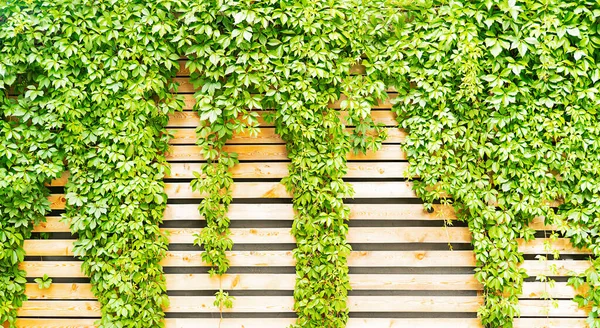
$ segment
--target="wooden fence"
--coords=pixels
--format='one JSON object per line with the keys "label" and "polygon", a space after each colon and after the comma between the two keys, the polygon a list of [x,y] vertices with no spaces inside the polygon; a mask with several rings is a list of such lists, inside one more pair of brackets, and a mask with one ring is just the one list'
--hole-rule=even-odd
{"label": "wooden fence", "polygon": [[[384,103],[373,110],[374,119],[387,125],[390,136],[380,151],[363,155],[350,155],[348,177],[356,191],[355,199],[347,201],[352,211],[348,239],[353,248],[349,261],[352,290],[349,297],[350,320],[348,328],[409,327],[481,327],[475,313],[482,303],[481,286],[472,276],[475,264],[468,228],[460,222],[446,228],[443,221],[454,216],[451,208],[437,206],[432,214],[426,212],[403,175],[408,162],[399,145],[405,134],[399,130],[389,103]],[[232,268],[222,279],[222,287],[236,297],[233,308],[223,312],[222,328],[283,328],[294,322],[293,293],[295,277],[292,253],[295,241],[290,233],[293,216],[290,196],[278,181],[287,174],[288,160],[283,142],[265,122],[261,120],[261,133],[255,138],[245,135],[235,135],[226,150],[238,152],[241,163],[232,171],[236,180],[230,213],[234,248],[229,254]],[[189,182],[202,160],[195,144],[195,128],[200,118],[192,111],[194,90],[181,69],[178,79],[186,101],[185,111],[171,115],[169,129],[174,133],[168,158],[172,165],[172,172],[165,184],[169,199],[162,229],[170,232],[169,252],[163,262],[171,305],[167,309],[166,327],[219,327],[220,311],[213,304],[215,291],[219,289],[219,279],[209,277],[198,248],[192,244],[194,236],[205,225],[196,208],[202,195],[191,191]],[[79,261],[72,255],[72,237],[66,224],[58,221],[66,203],[62,188],[67,176],[53,182],[52,212],[45,223],[35,228],[36,233],[50,233],[50,240],[34,239],[25,241],[26,260],[22,265],[28,276],[27,294],[29,299],[19,311],[18,327],[91,327],[100,315],[100,308],[93,295],[87,278],[81,273]],[[544,237],[553,228],[534,222],[539,238],[529,243],[520,243],[526,259],[523,266],[531,276],[543,274],[555,276],[555,288],[531,278],[527,279],[520,304],[522,318],[516,320],[516,326],[523,328],[552,327],[584,327],[586,314],[571,299],[576,292],[565,284],[569,273],[584,271],[589,265],[586,254],[573,248],[567,240],[560,239],[552,244],[563,253],[561,260],[537,261],[536,255],[545,254]],[[50,289],[40,290],[32,280],[46,274],[55,280]],[[544,299],[545,294],[551,296],[553,301]],[[554,265],[559,275],[551,273]]]}

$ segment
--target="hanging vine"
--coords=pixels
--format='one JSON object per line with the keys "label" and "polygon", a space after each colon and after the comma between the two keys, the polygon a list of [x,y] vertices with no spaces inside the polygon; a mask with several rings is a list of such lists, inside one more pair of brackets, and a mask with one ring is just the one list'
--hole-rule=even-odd
{"label": "hanging vine", "polygon": [[[413,184],[417,194],[429,202],[440,200],[453,203],[459,219],[467,221],[473,237],[473,244],[477,262],[476,277],[484,286],[485,304],[478,310],[483,323],[491,327],[512,327],[512,318],[519,315],[518,300],[526,273],[520,266],[524,258],[518,247],[518,239],[531,240],[535,231],[528,226],[536,216],[545,218],[547,223],[560,223],[562,232],[572,240],[575,246],[589,248],[597,255],[598,189],[598,129],[597,98],[599,73],[598,66],[600,40],[596,26],[600,11],[597,3],[589,1],[482,1],[434,1],[426,5],[418,4],[396,21],[384,48],[372,55],[382,64],[379,70],[390,76],[399,93],[395,111],[401,126],[409,132],[405,146],[410,163],[410,174],[421,178]],[[582,305],[597,305],[597,259],[584,277],[571,280],[574,285],[586,284],[591,290],[575,299]],[[591,310],[589,323],[591,327],[600,327],[597,310]],[[551,206],[562,202],[556,213]]]}
{"label": "hanging vine", "polygon": [[[82,271],[91,278],[92,290],[103,307],[100,327],[132,327],[163,326],[163,308],[168,302],[162,268],[159,263],[166,253],[168,241],[159,228],[166,202],[163,178],[168,169],[164,155],[167,150],[167,113],[181,107],[171,94],[169,81],[178,66],[174,45],[164,41],[167,34],[175,36],[178,32],[170,1],[158,1],[150,5],[141,1],[40,1],[9,6],[16,14],[11,14],[5,31],[18,30],[17,44],[10,44],[17,69],[32,75],[24,97],[19,99],[20,105],[12,105],[5,114],[22,117],[22,122],[31,121],[34,125],[22,132],[23,124],[12,123],[16,141],[21,133],[35,138],[17,144],[20,156],[34,152],[24,167],[22,179],[32,179],[31,193],[24,193],[31,202],[28,216],[17,221],[24,225],[41,220],[48,204],[42,182],[60,173],[60,166],[45,167],[34,162],[36,151],[42,160],[54,158],[54,144],[64,149],[70,177],[66,187],[67,206],[65,218],[78,238],[74,246],[74,254],[83,259]],[[51,140],[51,130],[33,135],[36,124],[47,128],[57,128],[58,136]],[[29,102],[44,96],[39,104]],[[8,77],[14,79],[14,73],[9,70]],[[50,140],[52,147],[41,144]],[[22,250],[16,254],[22,259]]]}
{"label": "hanging vine", "polygon": [[54,118],[48,102],[56,96],[56,89],[38,83],[44,72],[38,62],[34,62],[36,45],[33,38],[34,30],[31,22],[27,20],[29,13],[12,4],[0,4],[0,11],[0,171],[0,233],[0,323],[8,323],[9,328],[16,327],[16,318],[17,310],[27,298],[25,297],[26,272],[18,267],[25,257],[24,240],[30,238],[34,226],[46,220],[44,215],[50,211],[49,192],[44,184],[59,176],[63,170],[61,154],[58,149]]}

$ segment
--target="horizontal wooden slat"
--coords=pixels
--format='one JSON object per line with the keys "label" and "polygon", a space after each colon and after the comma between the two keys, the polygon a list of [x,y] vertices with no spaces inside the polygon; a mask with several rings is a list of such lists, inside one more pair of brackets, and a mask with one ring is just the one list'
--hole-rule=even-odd
{"label": "horizontal wooden slat", "polygon": [[[371,162],[367,163],[361,162],[348,162],[348,171],[345,177],[348,178],[405,178],[405,173],[408,168],[408,162]],[[284,162],[262,163],[239,163],[230,170],[234,179],[259,179],[263,178],[270,179],[287,177],[289,162]],[[164,177],[168,179],[195,179],[194,172],[201,172],[202,163],[171,163],[171,173]],[[66,172],[59,178],[51,181],[47,186],[65,186],[70,175]]]}
{"label": "horizontal wooden slat", "polygon": [[[348,307],[351,312],[475,312],[482,303],[482,297],[468,296],[351,296],[348,299]],[[96,317],[100,315],[100,304],[95,301],[56,301],[35,300],[24,302],[22,307],[18,310],[18,315],[24,317],[38,316],[57,317],[61,316],[80,317]],[[293,312],[293,296],[238,296],[235,300],[234,307],[230,309],[223,308],[223,312],[236,313],[270,313]],[[168,313],[219,313],[219,308],[214,305],[214,296],[171,296],[170,301],[170,306],[164,310]]]}
{"label": "horizontal wooden slat", "polygon": [[585,319],[565,318],[514,318],[514,328],[580,328],[587,327],[586,321]]}
{"label": "horizontal wooden slat", "polygon": [[[453,219],[455,216],[451,207],[442,205],[434,205],[436,211],[432,213],[426,212],[422,204],[348,204],[347,206],[351,209],[350,216],[352,220],[436,220]],[[230,204],[228,215],[231,220],[293,220],[294,214],[291,204]],[[168,221],[177,220],[203,220],[198,211],[198,205],[194,204],[168,204],[165,209],[164,220]],[[36,232],[69,232],[66,223],[60,223],[60,217],[47,217],[48,222],[42,223],[33,229]],[[59,205],[60,201],[56,198],[52,198],[55,202],[54,209],[62,209],[65,205]]]}
{"label": "horizontal wooden slat", "polygon": [[[452,207],[443,205],[434,205],[435,212],[431,213],[426,212],[422,204],[348,204],[351,220],[435,220],[454,219],[455,215]],[[231,220],[293,220],[294,216],[294,212],[291,204],[230,204],[228,214]],[[198,212],[198,205],[192,204],[168,204],[165,211],[164,216],[164,220],[187,220],[202,219]]]}
{"label": "horizontal wooden slat", "polygon": [[[221,289],[228,290],[294,290],[296,276],[292,274],[228,274],[221,277],[204,274],[165,274],[168,290],[181,290],[192,291],[196,290],[213,291]],[[353,290],[481,290],[481,286],[472,275],[463,274],[445,275],[414,275],[392,274],[371,275],[363,274],[350,274],[350,282]],[[26,285],[26,294],[30,300],[51,299],[95,299],[89,283],[53,283],[48,289],[40,289],[34,282]]]}
{"label": "horizontal wooden slat", "polygon": [[[457,296],[349,296],[348,301],[348,306],[351,312],[476,312],[482,302],[482,297]],[[73,317],[98,317],[100,313],[100,304],[95,301],[56,301],[34,300],[24,302],[22,307],[18,311],[18,315],[22,317],[32,317],[37,316],[58,317],[62,316]],[[270,312],[293,312],[293,296],[237,296],[233,309],[223,309],[223,312],[252,313],[259,312],[263,313]],[[520,300],[519,305],[522,317],[544,317],[548,316],[573,317],[586,317],[586,311],[577,307],[575,303],[569,300],[561,300],[555,301],[559,306],[555,308],[551,301],[537,300]],[[165,312],[178,313],[183,312],[212,313],[219,312],[219,308],[213,305],[214,296],[178,296],[170,297],[170,305]]]}
{"label": "horizontal wooden slat", "polygon": [[[200,124],[200,119],[198,113],[190,110],[195,102],[191,96],[186,96],[185,107],[186,111],[171,113],[169,116],[168,126],[174,128],[183,128],[181,127],[194,128]],[[398,123],[396,120],[396,116],[391,110],[371,110],[371,116],[374,122],[382,124],[389,127],[397,127]],[[257,118],[259,126],[265,127],[274,125],[266,121],[265,117],[274,111],[264,110],[266,111],[257,111]],[[348,111],[340,111],[340,116],[345,122],[348,115]]]}
{"label": "horizontal wooden slat", "polygon": [[[408,327],[429,328],[440,328],[440,320],[443,320],[443,328],[481,328],[480,320],[473,318],[462,318],[458,319],[450,318],[429,318],[419,319],[405,318],[395,319],[373,318],[349,318],[346,328],[404,328]],[[186,328],[209,327],[232,328],[280,328],[289,326],[295,322],[295,318],[271,318],[266,320],[262,318],[226,318],[222,320],[209,318],[175,319],[165,319],[166,328]],[[28,328],[95,328],[94,323],[95,319],[50,319],[22,318],[17,320],[17,327]],[[568,318],[514,318],[514,328],[581,328],[586,326],[586,319]]]}
{"label": "horizontal wooden slat", "polygon": [[[283,144],[275,145],[228,145],[223,147],[223,151],[230,152],[234,152],[238,154],[238,159],[242,161],[268,160],[275,161],[288,160],[286,148]],[[379,151],[370,151],[365,154],[360,153],[358,154],[351,153],[347,155],[348,160],[395,160],[397,161],[406,160],[406,155],[399,145],[382,145]],[[166,159],[170,161],[201,161],[205,159],[200,153],[200,147],[191,145],[174,145],[169,147],[169,151],[166,155]]]}
{"label": "horizontal wooden slat", "polygon": [[[354,198],[415,198],[416,196],[412,188],[412,183],[406,182],[356,182],[351,184],[355,191]],[[291,198],[291,194],[287,192],[284,186],[278,182],[238,182],[233,185],[232,190],[232,194],[234,198]],[[198,198],[202,198],[202,194],[192,191],[189,183],[165,183],[165,191],[170,199]],[[64,209],[66,204],[66,197],[62,194],[53,194],[48,197],[52,209]]]}
{"label": "horizontal wooden slat", "polygon": [[[174,319],[170,318],[165,320],[165,324],[166,328],[195,328],[202,327],[211,328],[215,327],[224,328],[278,328],[287,327],[295,322],[295,318],[271,318],[267,319],[259,318],[243,318],[239,319],[229,318],[219,319],[205,318],[183,319]],[[408,327],[429,328],[440,328],[440,318],[413,319],[355,318],[350,318],[345,328],[404,328]],[[26,328],[95,328],[94,323],[95,319],[46,319],[22,318],[17,320],[17,327]],[[473,318],[464,318],[458,319],[448,318],[444,318],[444,328],[481,328],[480,320]],[[522,326],[521,328],[538,328],[547,327],[570,328],[575,327],[580,328],[584,326]]]}
{"label": "horizontal wooden slat", "polygon": [[29,301],[23,302],[23,305],[17,311],[18,316],[23,317],[35,317],[39,316],[46,317],[84,317],[82,318],[91,317],[100,317],[100,304],[96,301],[57,301],[37,300],[35,301]]}
{"label": "horizontal wooden slat", "polygon": [[[253,136],[249,132],[239,133],[234,133],[231,139],[226,143],[231,145],[238,144],[280,144],[285,143],[278,134],[275,133],[275,128],[265,127],[261,127],[259,130],[257,135]],[[173,145],[184,144],[196,144],[197,138],[195,129],[189,128],[184,129],[181,128],[177,129],[167,129],[173,136],[168,142]],[[404,131],[397,128],[386,128],[387,133],[387,137],[383,142],[384,144],[403,143],[407,135]],[[347,129],[350,131],[354,129]]]}
{"label": "horizontal wooden slat", "polygon": [[576,295],[585,291],[583,287],[576,291],[572,286],[568,286],[566,282],[554,282],[554,287],[551,287],[550,283],[544,282],[525,282],[523,285],[523,291],[521,297],[524,298],[540,298],[551,297],[554,299],[558,299],[563,298],[572,299]]}
{"label": "horizontal wooden slat", "polygon": [[26,286],[26,294],[29,300],[52,299],[96,299],[91,290],[91,285],[88,283],[53,283],[48,289],[40,289],[36,283],[28,283]]}
{"label": "horizontal wooden slat", "polygon": [[[227,274],[220,277],[206,274],[165,274],[168,290],[207,290],[211,291],[220,289],[229,290],[293,290],[296,278],[294,274]],[[350,282],[353,290],[482,290],[482,286],[472,275],[464,274],[424,275],[386,274],[371,275],[367,274],[350,274]],[[26,287],[26,294],[29,299],[94,299],[95,297],[91,291],[91,285],[87,283],[55,283],[46,289],[39,289],[36,283],[29,283]],[[549,283],[539,282],[524,282],[521,298],[537,298],[570,299],[584,291],[584,289],[576,290],[565,282],[555,282],[553,288]]]}
{"label": "horizontal wooden slat", "polygon": [[[351,266],[370,267],[428,267],[432,266],[441,267],[475,267],[475,262],[473,253],[469,251],[355,251],[350,254],[347,263]],[[291,251],[233,251],[226,253],[233,266],[295,266]],[[27,256],[72,256],[72,240],[27,240],[24,245]],[[200,251],[169,251],[161,263],[164,266],[207,266],[201,261]],[[55,262],[56,265],[63,265],[67,262]]]}
{"label": "horizontal wooden slat", "polygon": [[[519,306],[522,317],[545,317],[549,316],[564,317],[586,317],[587,315],[586,310],[578,307],[576,303],[571,300],[519,300]],[[557,307],[553,306],[555,301]]]}
{"label": "horizontal wooden slat", "polygon": [[[545,261],[533,260],[528,260],[523,263],[521,267],[526,270],[529,276],[537,276],[541,275],[552,276],[568,276],[580,274],[582,273],[590,267],[590,262],[586,260],[549,260]],[[552,267],[554,267],[556,272],[553,272]]]}
{"label": "horizontal wooden slat", "polygon": [[[440,319],[444,322],[444,328],[480,328],[482,327],[478,319],[474,318],[446,318],[442,319],[436,318],[403,318],[399,319],[377,318],[349,318],[346,328],[404,328],[408,327],[429,328],[440,328]],[[278,328],[287,327],[295,322],[295,318],[226,318],[222,319],[206,318],[169,318],[165,320],[166,328],[195,328],[202,327],[211,328],[215,327],[224,328]],[[17,326],[25,328],[93,328],[95,319],[48,319],[22,318],[17,320]],[[523,326],[518,328],[541,328],[552,327],[565,328],[584,327],[580,326]],[[523,320],[537,320],[535,319],[520,319]],[[547,322],[556,322],[550,320]]]}

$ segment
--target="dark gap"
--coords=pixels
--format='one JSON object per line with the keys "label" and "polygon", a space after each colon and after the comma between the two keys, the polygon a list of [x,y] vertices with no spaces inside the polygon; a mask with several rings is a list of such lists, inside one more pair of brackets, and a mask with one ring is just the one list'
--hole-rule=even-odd
{"label": "dark gap", "polygon": [[47,188],[52,194],[56,194],[60,193],[60,194],[64,193],[65,186],[48,186]]}
{"label": "dark gap", "polygon": [[25,256],[24,261],[46,261],[50,262],[55,261],[76,261],[81,262],[83,261],[77,258],[78,257],[70,256]]}
{"label": "dark gap", "polygon": [[352,199],[345,199],[343,203],[350,204],[423,204],[423,201],[419,198],[377,198],[371,199],[357,198]]}
{"label": "dark gap", "polygon": [[[30,239],[76,239],[78,238],[77,234],[74,235],[69,232],[51,232],[47,233],[39,232],[33,232]],[[42,237],[42,234],[44,234],[49,238]]]}
{"label": "dark gap", "polygon": [[[444,220],[403,220],[399,219],[393,220],[365,220],[351,219],[347,222],[349,227],[444,227]],[[466,222],[454,221],[452,223],[452,227],[467,227],[468,225]]]}
{"label": "dark gap", "polygon": [[[295,244],[277,243],[273,243],[269,244],[234,244],[232,251],[289,251],[293,250],[296,246]],[[168,247],[169,251],[204,251],[203,247],[187,243],[185,244],[171,243]]]}
{"label": "dark gap", "polygon": [[[549,278],[553,280],[556,282],[568,282],[568,281],[570,277],[558,276],[554,277],[550,276],[547,276],[552,278]],[[531,276],[529,277],[524,279],[524,282],[539,282],[539,280],[535,277],[537,276]]]}
{"label": "dark gap", "polygon": [[[230,296],[240,297],[249,296],[293,296],[293,290],[228,290],[223,290],[228,292]],[[218,290],[170,290],[167,292],[168,296],[214,296]]]}
{"label": "dark gap", "polygon": [[[375,244],[362,243],[358,244],[355,243],[351,244],[353,251],[450,251],[448,243],[397,243]],[[468,250],[473,250],[473,246],[469,243],[451,243],[452,249],[457,251]]]}
{"label": "dark gap", "polygon": [[[591,256],[592,255],[586,254],[560,254],[560,260],[589,260]],[[539,255],[533,254],[524,254],[523,256],[525,260],[538,260],[537,257]]]}
{"label": "dark gap", "polygon": [[477,318],[477,313],[475,312],[411,312],[350,312],[350,318]]}
{"label": "dark gap", "polygon": [[474,290],[351,290],[348,295],[351,296],[443,296],[477,296],[478,291]]}
{"label": "dark gap", "polygon": [[[230,267],[227,272],[229,274],[295,274],[295,268],[290,266],[284,267],[278,267],[272,266],[270,267]],[[209,273],[210,267],[164,267],[165,274],[204,274]]]}
{"label": "dark gap", "polygon": [[[250,313],[250,312],[245,313],[241,312],[222,312],[222,318],[263,318],[267,319],[272,318],[296,318],[296,314],[294,312],[274,313],[269,312],[267,313],[254,312]],[[180,313],[165,312],[165,318],[169,319],[182,318],[180,319],[189,318],[220,318],[221,316],[219,312],[208,313],[188,312]]]}
{"label": "dark gap", "polygon": [[[50,276],[51,279],[52,277],[52,283],[62,284],[66,284],[79,283],[83,284],[84,283],[90,283],[90,279],[88,278],[67,278],[61,277],[63,278],[57,278]],[[30,283],[35,283],[35,281],[34,281],[36,277],[30,277],[32,278],[27,278],[27,282]]]}
{"label": "dark gap", "polygon": [[349,267],[349,273],[352,274],[438,274],[442,275],[447,274],[466,274],[471,275],[475,272],[473,267]]}

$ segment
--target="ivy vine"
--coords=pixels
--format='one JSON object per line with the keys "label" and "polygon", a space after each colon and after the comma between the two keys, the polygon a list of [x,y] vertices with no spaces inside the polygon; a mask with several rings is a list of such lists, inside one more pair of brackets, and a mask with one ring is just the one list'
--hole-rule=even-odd
{"label": "ivy vine", "polygon": [[[169,91],[173,86],[170,81],[178,67],[175,45],[164,40],[166,35],[175,37],[179,28],[173,14],[171,1],[156,1],[151,4],[141,1],[68,1],[20,2],[1,9],[12,11],[3,29],[15,43],[4,43],[11,55],[10,61],[25,68],[30,77],[20,104],[6,107],[5,115],[22,116],[22,122],[32,121],[31,131],[39,124],[44,132],[35,134],[5,120],[16,128],[2,132],[15,134],[14,141],[23,133],[28,144],[19,141],[15,150],[9,141],[10,152],[18,151],[20,158],[33,151],[29,164],[23,158],[17,162],[31,182],[28,187],[15,185],[15,189],[28,196],[30,210],[17,198],[17,204],[27,216],[16,221],[25,227],[42,219],[48,205],[47,194],[40,183],[60,173],[62,166],[45,167],[35,162],[36,151],[40,153],[38,161],[53,158],[56,146],[63,150],[70,175],[65,189],[67,202],[65,219],[78,239],[74,246],[74,254],[83,259],[82,270],[91,280],[92,290],[103,307],[99,327],[163,327],[163,308],[168,302],[162,268],[159,263],[166,253],[168,240],[159,230],[166,202],[163,178],[168,169],[164,154],[168,148],[168,135],[165,128],[169,112],[182,107]],[[15,72],[3,73],[5,80],[14,78]],[[16,169],[11,160],[5,164],[11,170]],[[8,208],[11,216],[17,216],[11,204]],[[51,140],[50,146],[41,144]],[[17,256],[22,259],[22,249]]]}
{"label": "ivy vine", "polygon": [[50,211],[49,192],[44,184],[59,176],[63,170],[62,155],[57,146],[57,136],[53,114],[47,103],[57,95],[57,90],[50,88],[42,89],[38,84],[42,69],[31,61],[36,44],[33,39],[33,31],[29,30],[27,24],[28,13],[14,5],[0,4],[0,188],[0,277],[0,323],[8,323],[9,327],[15,327],[17,310],[26,299],[25,293],[26,272],[19,269],[19,265],[25,258],[24,240],[30,238],[34,226],[46,220],[44,215]]}
{"label": "ivy vine", "polygon": [[[404,145],[417,194],[430,203],[439,201],[454,204],[458,218],[469,223],[477,262],[476,277],[484,286],[485,302],[478,313],[486,327],[512,327],[526,272],[519,267],[523,260],[517,239],[531,240],[536,232],[529,227],[534,218],[543,217],[574,244],[593,253],[590,269],[568,282],[586,291],[574,299],[580,306],[590,308],[589,327],[600,327],[600,239],[600,132],[598,95],[600,75],[600,3],[590,0],[417,1],[373,0],[282,1],[278,0],[193,2],[180,0],[13,1],[0,3],[0,108],[2,112],[0,158],[0,322],[15,326],[16,310],[24,300],[25,273],[17,268],[24,257],[23,242],[49,210],[45,182],[58,176],[66,165],[71,175],[66,187],[67,211],[65,218],[78,238],[74,248],[102,306],[101,327],[163,326],[163,308],[168,302],[161,263],[167,249],[167,239],[158,229],[166,203],[163,179],[168,170],[164,154],[168,149],[167,114],[182,107],[172,82],[180,53],[186,54],[201,122],[197,130],[198,144],[206,161],[190,185],[204,196],[198,209],[208,223],[194,241],[204,247],[203,260],[212,265],[211,274],[224,274],[230,265],[225,252],[232,249],[227,212],[232,199],[233,176],[228,171],[239,162],[236,154],[224,150],[234,133],[258,133],[257,109],[275,109],[269,119],[285,142],[290,161],[289,176],[281,181],[293,195],[296,272],[295,309],[298,315],[297,327],[344,327],[348,317],[346,298],[349,286],[346,258],[351,249],[346,240],[349,211],[342,201],[354,193],[344,178],[348,153],[378,148],[386,134],[370,117],[370,106],[385,97],[385,83],[399,91],[393,111],[409,134]],[[350,76],[350,66],[363,63],[367,75]],[[229,307],[232,300],[220,289],[216,303]],[[341,98],[345,117],[329,104]]]}
{"label": "ivy vine", "polygon": [[[564,235],[570,238],[575,246],[589,249],[598,256],[598,154],[599,138],[598,93],[600,41],[597,28],[600,8],[594,1],[483,1],[437,1],[416,3],[406,12],[396,14],[396,20],[378,18],[377,24],[388,28],[381,49],[370,52],[370,59],[382,74],[389,76],[399,93],[394,108],[401,126],[409,132],[405,146],[410,164],[410,176],[420,177],[414,184],[417,194],[429,202],[439,201],[452,203],[457,211],[458,218],[467,221],[471,231],[477,264],[476,277],[484,286],[485,303],[479,311],[483,324],[490,327],[512,327],[512,318],[519,315],[518,300],[526,273],[520,266],[524,258],[518,247],[517,238],[533,239],[535,231],[528,226],[535,217],[544,217],[547,224],[557,224]],[[589,327],[600,327],[598,316],[598,260],[594,259],[592,267],[583,276],[571,280],[571,284],[590,286],[588,293],[575,297],[580,306],[593,305],[589,318]],[[390,9],[387,17],[393,17],[394,11]]]}

